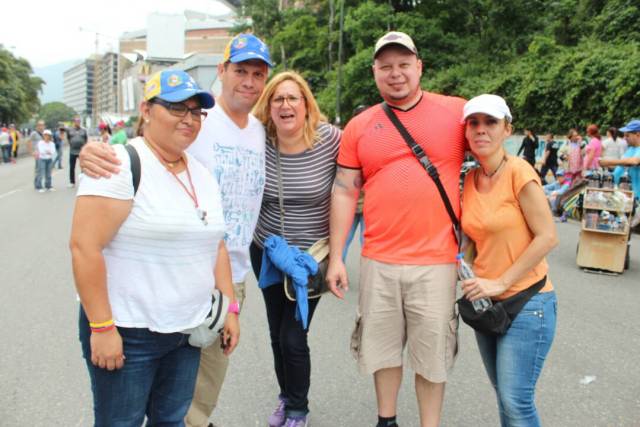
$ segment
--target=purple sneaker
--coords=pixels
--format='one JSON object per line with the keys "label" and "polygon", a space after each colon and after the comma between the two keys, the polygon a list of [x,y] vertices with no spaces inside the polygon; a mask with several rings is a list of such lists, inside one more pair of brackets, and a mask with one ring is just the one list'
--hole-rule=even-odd
{"label": "purple sneaker", "polygon": [[274,412],[270,415],[268,419],[268,423],[269,427],[280,427],[284,426],[285,422],[285,402],[280,396],[278,399],[278,404]]}
{"label": "purple sneaker", "polygon": [[285,422],[284,427],[308,427],[308,422],[306,414],[305,416],[297,417],[287,417]]}

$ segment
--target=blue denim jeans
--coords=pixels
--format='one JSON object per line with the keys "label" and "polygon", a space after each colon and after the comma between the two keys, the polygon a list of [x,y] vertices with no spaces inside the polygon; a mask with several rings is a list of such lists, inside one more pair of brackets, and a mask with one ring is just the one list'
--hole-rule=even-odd
{"label": "blue denim jeans", "polygon": [[57,167],[58,169],[62,169],[62,168],[63,147],[61,143],[59,146],[60,147],[56,147],[57,151],[56,152],[56,156],[54,160],[53,167]]}
{"label": "blue denim jeans", "polygon": [[9,145],[5,145],[1,146],[2,155],[2,159],[3,163],[9,163],[11,160],[11,144],[7,144]]}
{"label": "blue denim jeans", "polygon": [[93,396],[95,427],[140,427],[147,415],[147,426],[179,427],[184,426],[184,419],[192,400],[200,357],[200,349],[190,346],[187,341],[188,335],[177,333],[158,333],[142,328],[117,328],[123,340],[124,353],[126,358],[122,369],[111,371],[94,366],[91,361],[90,338],[91,334],[85,312],[80,307],[79,335],[85,360],[88,368]]}
{"label": "blue denim jeans", "polygon": [[362,247],[364,240],[363,235],[364,237],[364,231],[365,227],[363,215],[362,213],[356,213],[354,217],[353,222],[348,235],[343,252],[343,262],[347,256],[349,247],[355,236],[356,231],[359,225],[360,227],[360,233],[359,240]]}
{"label": "blue denim jeans", "polygon": [[[52,188],[52,173],[53,159],[37,159],[37,172],[35,182],[35,188],[40,189],[45,188],[48,189]],[[44,187],[43,186],[43,180],[44,182]]]}
{"label": "blue denim jeans", "polygon": [[497,337],[489,336],[476,332],[476,338],[486,371],[497,395],[501,427],[532,427],[541,426],[534,400],[536,384],[555,335],[556,323],[557,301],[555,291],[536,294],[529,300],[515,319],[505,335]]}

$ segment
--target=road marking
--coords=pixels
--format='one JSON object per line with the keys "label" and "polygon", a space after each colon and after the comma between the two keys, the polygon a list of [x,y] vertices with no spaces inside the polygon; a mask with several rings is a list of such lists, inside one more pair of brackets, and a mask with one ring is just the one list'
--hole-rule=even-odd
{"label": "road marking", "polygon": [[21,189],[16,189],[0,195],[0,199],[4,198],[5,197],[9,196],[17,192],[22,191]]}

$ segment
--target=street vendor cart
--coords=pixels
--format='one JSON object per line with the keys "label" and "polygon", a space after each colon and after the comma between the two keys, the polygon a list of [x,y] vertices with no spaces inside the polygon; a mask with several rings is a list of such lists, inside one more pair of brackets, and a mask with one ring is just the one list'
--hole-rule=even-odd
{"label": "street vendor cart", "polygon": [[629,260],[630,236],[630,221],[633,209],[633,193],[628,190],[613,188],[601,188],[587,186],[584,191],[582,205],[582,221],[576,261],[579,266],[586,269],[617,273],[623,273],[628,266]]}

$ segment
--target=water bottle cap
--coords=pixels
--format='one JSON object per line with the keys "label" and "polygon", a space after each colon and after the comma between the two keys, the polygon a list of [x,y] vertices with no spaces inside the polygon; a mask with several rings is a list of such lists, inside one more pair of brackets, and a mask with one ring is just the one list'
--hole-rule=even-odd
{"label": "water bottle cap", "polygon": [[460,253],[456,255],[456,259],[458,260],[462,260],[464,257],[464,253]]}

